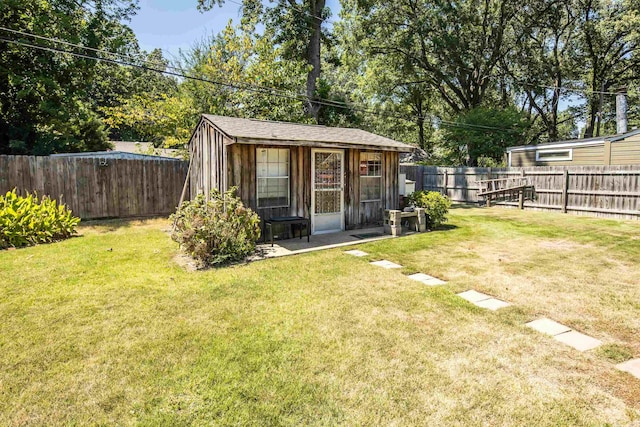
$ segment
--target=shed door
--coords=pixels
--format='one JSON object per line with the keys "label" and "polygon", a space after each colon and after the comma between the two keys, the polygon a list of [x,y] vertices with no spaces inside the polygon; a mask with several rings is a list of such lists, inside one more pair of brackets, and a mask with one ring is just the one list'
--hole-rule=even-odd
{"label": "shed door", "polygon": [[344,229],[344,159],[344,154],[342,150],[327,150],[313,149],[312,154],[312,213],[311,217],[312,225],[312,234],[318,234],[339,231]]}

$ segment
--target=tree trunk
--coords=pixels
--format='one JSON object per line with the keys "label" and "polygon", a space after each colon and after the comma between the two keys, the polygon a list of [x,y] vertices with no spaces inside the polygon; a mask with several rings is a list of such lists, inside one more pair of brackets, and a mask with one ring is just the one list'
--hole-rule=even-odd
{"label": "tree trunk", "polygon": [[317,81],[321,73],[321,41],[322,21],[319,17],[325,5],[325,0],[316,0],[311,2],[310,18],[311,28],[311,37],[307,49],[307,61],[311,68],[307,75],[306,90],[307,101],[306,112],[309,116],[313,117],[317,124],[321,124],[319,118],[319,111],[321,106],[317,101]]}
{"label": "tree trunk", "polygon": [[557,75],[556,78],[554,90],[552,100],[550,125],[548,131],[550,141],[554,141],[558,140],[558,112],[560,96],[560,89],[562,82],[561,76]]}
{"label": "tree trunk", "polygon": [[599,98],[598,107],[597,118],[598,116],[596,132],[595,136],[600,136],[601,131],[602,115],[603,106],[604,100],[604,95],[605,85],[604,82],[601,86],[601,92]]}

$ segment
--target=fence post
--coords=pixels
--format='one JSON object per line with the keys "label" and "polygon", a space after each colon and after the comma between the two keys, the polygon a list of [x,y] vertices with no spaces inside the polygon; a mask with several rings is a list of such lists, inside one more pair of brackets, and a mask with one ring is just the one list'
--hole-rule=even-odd
{"label": "fence post", "polygon": [[444,170],[443,175],[443,194],[444,196],[448,196],[448,171],[446,170]]}
{"label": "fence post", "polygon": [[524,194],[525,190],[523,187],[519,192],[519,199],[518,206],[520,210],[523,210],[524,208]]}
{"label": "fence post", "polygon": [[568,198],[569,176],[569,171],[565,169],[563,173],[563,181],[562,202],[562,211],[563,213],[567,213]]}

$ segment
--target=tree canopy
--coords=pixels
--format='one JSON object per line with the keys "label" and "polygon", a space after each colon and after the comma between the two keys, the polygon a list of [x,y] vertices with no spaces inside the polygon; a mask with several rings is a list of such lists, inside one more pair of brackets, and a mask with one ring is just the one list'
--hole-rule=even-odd
{"label": "tree canopy", "polygon": [[[109,140],[147,140],[158,146],[181,146],[186,142],[200,112],[265,119],[359,127],[419,146],[426,151],[430,163],[454,165],[501,161],[504,147],[615,132],[615,92],[628,90],[630,126],[639,124],[638,92],[640,1],[629,0],[342,0],[339,14],[326,7],[325,0],[242,0],[242,18],[184,52],[179,60],[167,61],[161,51],[143,52],[127,22],[137,11],[137,0],[5,0],[0,5],[0,153],[31,154],[105,149]],[[204,14],[225,4],[224,0],[192,0]]]}

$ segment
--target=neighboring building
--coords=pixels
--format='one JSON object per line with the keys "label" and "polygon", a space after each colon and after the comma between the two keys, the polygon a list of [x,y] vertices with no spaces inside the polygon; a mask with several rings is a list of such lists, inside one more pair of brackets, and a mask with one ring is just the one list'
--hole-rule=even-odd
{"label": "neighboring building", "polygon": [[181,161],[181,159],[173,157],[168,157],[135,153],[116,151],[100,151],[98,152],[90,152],[68,153],[52,154],[51,157],[63,157],[86,158],[113,159],[145,160],[156,160],[177,161]]}
{"label": "neighboring building", "polygon": [[191,164],[190,185],[192,197],[199,193],[207,193],[212,189],[226,190],[234,186],[238,187],[238,193],[244,203],[256,211],[262,220],[284,216],[302,216],[310,219],[313,234],[382,224],[384,209],[397,209],[399,205],[399,152],[411,152],[412,146],[361,130],[227,117],[203,114],[189,142]]}
{"label": "neighboring building", "polygon": [[619,165],[640,164],[640,130],[636,129],[625,133],[610,136],[562,141],[535,145],[507,147],[506,151],[508,166],[516,167],[529,166],[569,166],[592,165]]}
{"label": "neighboring building", "polygon": [[179,157],[180,155],[179,150],[175,149],[155,148],[153,144],[149,142],[118,141],[109,141],[114,147],[113,151],[159,156],[168,157]]}

